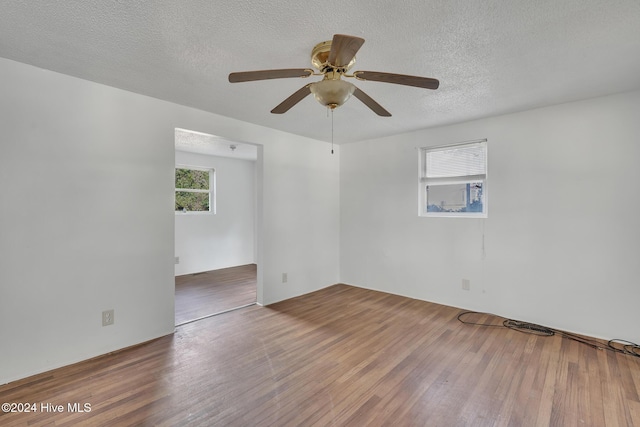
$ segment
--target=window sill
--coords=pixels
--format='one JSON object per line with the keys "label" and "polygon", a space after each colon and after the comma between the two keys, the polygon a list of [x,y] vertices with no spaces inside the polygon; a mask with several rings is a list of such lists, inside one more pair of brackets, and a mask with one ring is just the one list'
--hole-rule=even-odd
{"label": "window sill", "polygon": [[175,211],[175,216],[202,216],[215,215],[215,212],[210,212],[212,211],[207,212],[201,211],[189,211],[185,212]]}
{"label": "window sill", "polygon": [[487,213],[423,213],[418,215],[420,217],[437,218],[486,218],[488,217]]}

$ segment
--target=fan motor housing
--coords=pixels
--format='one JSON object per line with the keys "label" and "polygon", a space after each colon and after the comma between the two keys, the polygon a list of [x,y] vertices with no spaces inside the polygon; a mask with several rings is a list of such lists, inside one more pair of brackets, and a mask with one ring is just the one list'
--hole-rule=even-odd
{"label": "fan motor housing", "polygon": [[[334,69],[333,65],[328,63],[328,59],[330,52],[332,44],[331,40],[319,43],[312,49],[311,58],[311,62],[313,66],[317,69],[322,72],[326,71],[328,69]],[[345,72],[350,69],[355,65],[356,60],[355,55],[350,62],[344,67],[340,67],[340,72]]]}

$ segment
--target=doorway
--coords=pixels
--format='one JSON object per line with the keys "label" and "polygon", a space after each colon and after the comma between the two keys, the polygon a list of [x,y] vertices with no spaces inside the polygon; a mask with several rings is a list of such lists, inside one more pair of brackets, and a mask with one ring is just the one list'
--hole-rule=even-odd
{"label": "doorway", "polygon": [[[176,128],[175,133],[176,194],[175,213],[175,324],[180,325],[234,309],[255,304],[257,299],[257,253],[258,169],[258,146],[230,141],[212,135]],[[191,204],[191,198],[198,201]]]}

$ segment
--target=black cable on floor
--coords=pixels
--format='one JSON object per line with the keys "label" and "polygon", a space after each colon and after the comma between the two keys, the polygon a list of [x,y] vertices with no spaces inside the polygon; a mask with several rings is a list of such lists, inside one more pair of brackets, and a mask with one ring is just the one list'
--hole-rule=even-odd
{"label": "black cable on floor", "polygon": [[572,340],[582,344],[587,345],[595,349],[599,349],[640,357],[640,346],[632,342],[626,340],[616,339],[609,340],[606,346],[600,342],[577,335],[535,324],[511,319],[504,319],[502,324],[492,324],[472,322],[464,320],[463,317],[467,315],[474,314],[490,316],[501,318],[502,317],[489,313],[484,313],[472,311],[463,311],[457,315],[457,320],[464,324],[471,325],[489,327],[504,327],[515,330],[519,332],[528,333],[543,336],[549,336],[558,335],[564,338]]}
{"label": "black cable on floor", "polygon": [[619,352],[635,356],[640,358],[640,347],[639,345],[629,341],[620,339],[613,339],[608,341],[608,346],[614,349]]}

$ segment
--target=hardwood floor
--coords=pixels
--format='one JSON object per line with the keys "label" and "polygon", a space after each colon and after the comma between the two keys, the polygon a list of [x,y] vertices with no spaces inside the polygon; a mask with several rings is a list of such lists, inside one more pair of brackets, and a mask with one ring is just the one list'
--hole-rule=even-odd
{"label": "hardwood floor", "polygon": [[640,358],[595,349],[557,336],[547,337],[527,334],[509,329],[464,325],[457,320],[458,309],[344,285],[336,286],[266,307],[253,306],[178,327],[175,334],[116,353],[46,373],[0,387],[0,402],[48,402],[53,404],[90,403],[91,413],[0,413],[0,425],[67,426],[77,425],[222,426],[550,426],[640,426]]}
{"label": "hardwood floor", "polygon": [[256,302],[256,264],[247,265],[216,270],[200,273],[176,276],[175,311],[176,325],[216,313]]}

